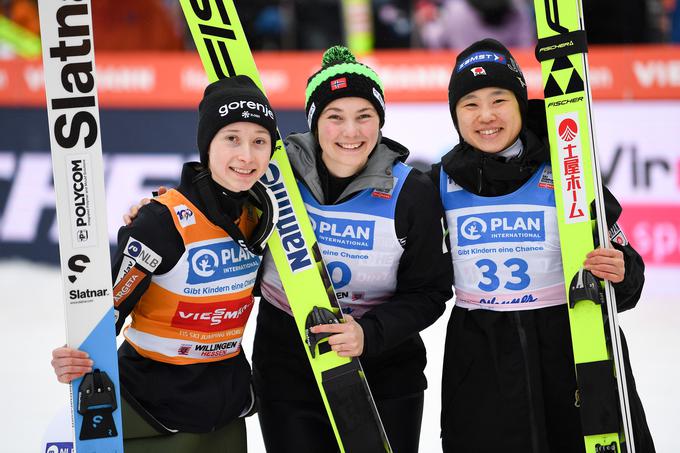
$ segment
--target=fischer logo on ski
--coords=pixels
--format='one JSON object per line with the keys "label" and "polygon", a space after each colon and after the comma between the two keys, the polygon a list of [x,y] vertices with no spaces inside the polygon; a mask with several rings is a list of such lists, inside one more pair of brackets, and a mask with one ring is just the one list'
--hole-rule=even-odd
{"label": "fischer logo on ski", "polygon": [[536,57],[541,64],[556,205],[566,294],[579,400],[579,410],[586,453],[603,453],[624,451],[634,453],[635,449],[631,424],[614,292],[609,283],[600,281],[582,267],[584,257],[594,248],[593,229],[595,225],[599,243],[606,247],[609,243],[600,175],[595,147],[588,80],[587,45],[580,0],[534,0],[538,38]]}

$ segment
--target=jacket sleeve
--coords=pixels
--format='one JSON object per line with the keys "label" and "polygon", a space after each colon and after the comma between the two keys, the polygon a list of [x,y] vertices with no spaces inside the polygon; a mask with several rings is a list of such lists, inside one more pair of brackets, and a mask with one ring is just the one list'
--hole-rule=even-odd
{"label": "jacket sleeve", "polygon": [[131,225],[120,227],[118,234],[118,245],[113,257],[112,264],[113,297],[116,316],[116,334],[120,333],[126,319],[151,283],[151,277],[155,274],[162,274],[173,268],[184,251],[183,241],[176,230],[168,209],[155,201],[141,209]]}
{"label": "jacket sleeve", "polygon": [[603,187],[603,192],[605,203],[605,210],[607,221],[609,228],[609,239],[615,249],[619,250],[623,253],[625,265],[625,274],[622,282],[613,284],[616,297],[618,311],[622,312],[635,307],[639,300],[641,295],[644,283],[644,272],[645,266],[642,258],[639,254],[628,241],[623,231],[617,223],[622,212],[622,208],[617,200],[606,187]]}
{"label": "jacket sleeve", "polygon": [[358,321],[364,330],[364,357],[374,357],[392,348],[430,325],[444,313],[446,301],[452,297],[452,264],[450,254],[443,244],[442,209],[437,195],[428,177],[413,169],[407,178],[401,191],[397,203],[395,218],[396,231],[404,250],[398,265],[396,291],[389,300],[369,311]]}

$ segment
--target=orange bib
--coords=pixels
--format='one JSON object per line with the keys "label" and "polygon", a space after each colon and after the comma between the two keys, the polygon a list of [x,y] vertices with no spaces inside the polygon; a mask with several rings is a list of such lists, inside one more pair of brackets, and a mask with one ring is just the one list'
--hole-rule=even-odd
{"label": "orange bib", "polygon": [[[183,240],[185,251],[175,266],[167,273],[153,276],[149,287],[132,312],[132,323],[124,332],[126,339],[142,356],[158,361],[175,364],[192,364],[223,360],[235,356],[239,351],[244,330],[254,302],[252,292],[261,258],[243,249],[223,230],[211,222],[182,194],[174,189],[155,199],[171,211],[175,225]],[[253,207],[245,206],[237,224],[248,238],[258,222]]]}

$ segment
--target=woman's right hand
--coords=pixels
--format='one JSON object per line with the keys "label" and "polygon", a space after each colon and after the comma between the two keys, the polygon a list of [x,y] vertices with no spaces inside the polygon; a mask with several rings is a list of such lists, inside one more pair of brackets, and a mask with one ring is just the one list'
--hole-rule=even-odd
{"label": "woman's right hand", "polygon": [[59,382],[64,383],[69,383],[73,380],[81,377],[85,374],[92,371],[93,362],[87,353],[82,351],[65,346],[62,346],[52,351],[52,359],[51,363],[54,369],[56,375]]}
{"label": "woman's right hand", "polygon": [[[132,205],[127,213],[123,215],[123,220],[125,225],[128,227],[137,216],[140,208],[149,203],[152,200],[149,198],[144,198],[135,205]],[[160,186],[157,192],[159,196],[167,192],[168,189],[164,186]]]}

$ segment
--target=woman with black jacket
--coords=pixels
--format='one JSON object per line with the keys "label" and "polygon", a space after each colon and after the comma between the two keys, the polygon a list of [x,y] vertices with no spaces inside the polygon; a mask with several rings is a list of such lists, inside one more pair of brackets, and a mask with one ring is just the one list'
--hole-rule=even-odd
{"label": "woman with black jacket", "polygon": [[[398,143],[381,136],[385,113],[382,84],[373,69],[356,61],[346,48],[336,47],[325,52],[322,68],[308,79],[306,109],[311,133],[289,135],[286,140],[286,149],[308,212],[314,226],[319,246],[345,316],[346,323],[314,327],[315,332],[330,332],[329,344],[339,355],[360,358],[387,435],[395,453],[413,453],[418,451],[424,397],[426,353],[419,332],[434,322],[444,311],[446,301],[451,298],[451,260],[443,245],[441,206],[430,182],[424,174],[404,164],[408,151]],[[282,285],[271,256],[264,257],[260,284],[261,296],[253,354],[254,380],[259,401],[258,413],[267,452],[335,452],[337,445]]]}
{"label": "woman with black jacket", "polygon": [[[444,452],[576,453],[585,451],[577,399],[574,364],[562,272],[549,151],[542,101],[528,101],[524,77],[509,51],[498,41],[488,39],[476,42],[458,55],[449,86],[449,102],[452,118],[462,140],[429,173],[440,193],[445,212],[454,268],[456,300],[447,330],[442,387],[442,440]],[[644,264],[616,223],[622,209],[610,192],[605,190],[606,216],[613,248],[598,248],[588,255],[583,265],[596,276],[613,282],[619,312],[634,307],[639,299],[644,281]],[[622,334],[628,388],[637,453],[654,453],[654,446],[630,368],[625,340]]]}
{"label": "woman with black jacket", "polygon": [[[243,75],[214,82],[207,86],[200,104],[197,140],[201,162],[184,163],[179,185],[136,211],[134,221],[118,231],[118,246],[112,261],[113,297],[116,316],[116,334],[123,332],[125,339],[118,351],[124,448],[127,453],[156,451],[245,453],[247,449],[245,415],[251,413],[255,402],[252,390],[250,365],[241,347],[242,336],[254,303],[253,290],[261,260],[261,249],[275,223],[274,203],[259,179],[267,169],[278,135],[274,113],[266,97],[251,79]],[[54,349],[52,363],[59,382],[68,383],[92,371],[97,365],[82,351],[67,347]],[[123,328],[128,315],[132,318],[131,324]],[[264,212],[258,219],[256,206]]]}

